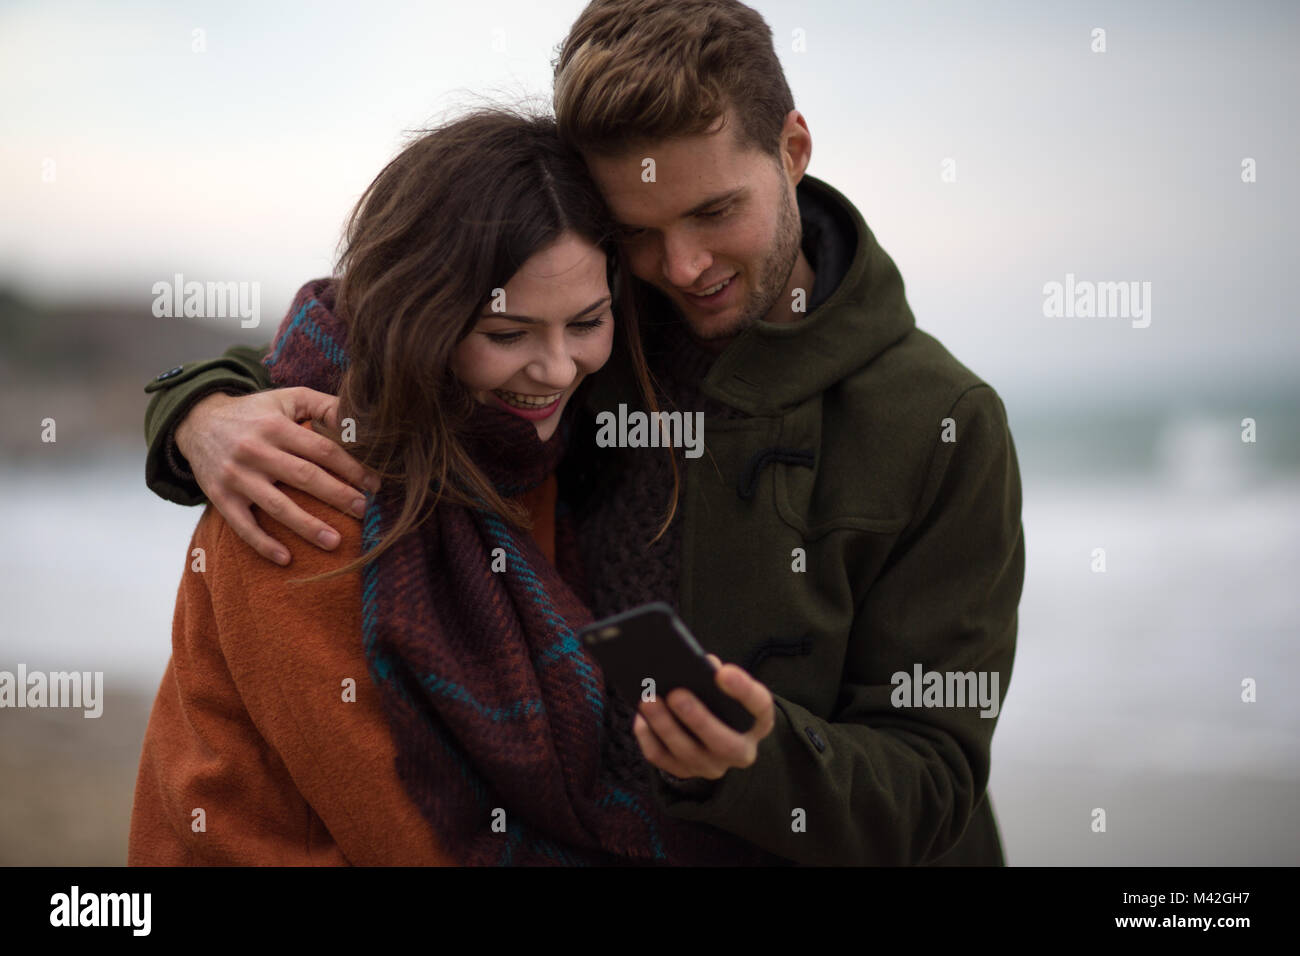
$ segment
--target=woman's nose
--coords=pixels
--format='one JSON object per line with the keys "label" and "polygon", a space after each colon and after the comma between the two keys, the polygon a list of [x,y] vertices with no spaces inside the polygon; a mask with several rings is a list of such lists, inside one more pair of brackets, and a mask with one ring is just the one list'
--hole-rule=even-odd
{"label": "woman's nose", "polygon": [[547,341],[529,363],[527,370],[529,377],[540,384],[558,391],[565,389],[572,383],[577,371],[577,365],[562,336],[553,341]]}

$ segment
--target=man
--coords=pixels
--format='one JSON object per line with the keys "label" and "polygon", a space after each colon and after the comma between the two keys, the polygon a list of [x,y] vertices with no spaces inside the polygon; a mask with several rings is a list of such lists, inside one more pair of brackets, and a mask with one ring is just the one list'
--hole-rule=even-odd
{"label": "man", "polygon": [[[655,797],[675,816],[716,826],[785,859],[804,864],[1002,864],[1004,855],[986,788],[993,728],[1010,679],[1024,566],[1019,469],[1002,402],[997,393],[916,326],[897,270],[853,206],[830,186],[805,175],[813,144],[807,122],[795,108],[764,20],[736,0],[595,0],[578,17],[556,61],[555,106],[561,134],[580,151],[623,231],[621,240],[641,296],[647,355],[670,408],[703,413],[706,455],[677,459],[684,477],[681,511],[653,544],[671,474],[656,451],[594,449],[596,415],[638,406],[628,371],[610,365],[590,389],[564,477],[597,616],[660,599],[675,605],[705,649],[724,662],[718,683],[759,718],[747,735],[729,729],[682,690],[642,706],[631,724],[637,758],[656,765]],[[252,392],[270,385],[256,350],[233,349],[222,359],[163,372],[147,417],[150,487],[169,499],[196,504],[205,494],[252,547],[284,564],[288,551],[256,527],[254,504],[324,549],[337,545],[338,534],[291,504],[273,485],[283,481],[355,515],[369,476],[336,446],[293,422],[334,415],[333,399],[304,389]]]}

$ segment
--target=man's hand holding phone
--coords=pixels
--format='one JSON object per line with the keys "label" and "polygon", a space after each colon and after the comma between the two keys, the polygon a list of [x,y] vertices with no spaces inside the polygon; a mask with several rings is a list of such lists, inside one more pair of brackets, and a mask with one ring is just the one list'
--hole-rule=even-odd
{"label": "man's hand holding phone", "polygon": [[735,699],[756,718],[749,732],[740,733],[723,723],[687,689],[676,688],[663,698],[641,703],[632,729],[647,761],[671,775],[685,779],[699,777],[711,780],[719,780],[729,769],[749,767],[755,762],[760,741],[770,734],[774,726],[774,707],[771,692],[737,665],[723,664],[714,654],[707,654],[715,669],[715,680],[722,691]]}
{"label": "man's hand holding phone", "polygon": [[[671,606],[663,602],[653,602],[586,625],[580,632],[581,641],[597,660],[620,697],[638,708],[632,730],[647,761],[668,775],[685,780],[696,778],[719,780],[729,769],[750,767],[757,758],[759,744],[774,728],[774,704],[771,692],[737,664],[723,664],[716,655],[706,653]],[[660,698],[659,688],[667,688],[666,699]]]}

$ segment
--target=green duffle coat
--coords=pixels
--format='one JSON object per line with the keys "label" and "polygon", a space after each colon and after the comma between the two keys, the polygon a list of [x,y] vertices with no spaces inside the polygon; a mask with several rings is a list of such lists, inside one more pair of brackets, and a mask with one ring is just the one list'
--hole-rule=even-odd
{"label": "green duffle coat", "polygon": [[[757,323],[728,345],[703,380],[703,393],[744,413],[745,418],[703,419],[704,454],[685,460],[679,612],[704,648],[746,668],[775,695],[775,729],[761,743],[754,766],[729,771],[704,799],[689,798],[657,780],[658,796],[672,815],[717,826],[784,857],[804,864],[1003,864],[1001,841],[987,794],[992,736],[1011,675],[1025,562],[1018,462],[1003,403],[996,392],[915,324],[899,271],[849,201],[825,183],[806,176],[799,187],[801,205],[837,207],[858,233],[853,258],[834,292],[802,320],[788,324]],[[642,409],[627,373],[617,369],[595,381],[586,396],[587,410]],[[917,669],[954,691],[982,685],[996,705],[904,688],[899,673],[917,677]]]}

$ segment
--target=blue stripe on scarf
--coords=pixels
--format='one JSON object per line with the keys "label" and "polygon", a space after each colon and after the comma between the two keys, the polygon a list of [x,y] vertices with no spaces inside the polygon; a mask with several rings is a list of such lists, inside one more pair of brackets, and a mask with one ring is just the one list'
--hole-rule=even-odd
{"label": "blue stripe on scarf", "polygon": [[515,561],[514,568],[522,580],[525,591],[539,607],[543,617],[558,635],[558,640],[550,647],[542,651],[542,663],[547,665],[564,658],[571,663],[598,719],[603,714],[604,702],[600,685],[596,680],[589,659],[584,655],[573,631],[558,613],[536,574],[515,545],[512,534],[498,516],[491,512],[480,511],[488,532]]}
{"label": "blue stripe on scarf", "polygon": [[513,864],[514,849],[521,844],[527,842],[534,853],[550,858],[554,862],[570,866],[589,866],[586,861],[576,858],[565,852],[561,846],[538,836],[531,835],[530,829],[524,824],[517,824],[507,816],[507,842],[498,861],[497,866],[508,866]]}
{"label": "blue stripe on scarf", "polygon": [[508,707],[503,708],[486,706],[478,701],[470,692],[451,681],[430,673],[420,679],[421,684],[429,693],[441,695],[470,706],[481,715],[489,718],[495,722],[517,719],[543,713],[544,708],[541,700],[536,698],[516,701]]}
{"label": "blue stripe on scarf", "polygon": [[550,841],[538,837],[532,839],[531,844],[534,851],[540,852],[564,865],[573,866],[586,866],[584,862],[571,856],[560,846]]}
{"label": "blue stripe on scarf", "polygon": [[[387,682],[391,679],[393,670],[391,660],[387,654],[378,652],[376,647],[378,615],[377,596],[379,577],[378,560],[372,560],[363,567],[362,610],[362,626],[364,651],[373,672],[379,680]],[[362,529],[362,552],[367,553],[376,546],[381,536],[382,515],[373,495],[370,495],[366,509]],[[404,690],[397,684],[399,692],[406,698]]]}
{"label": "blue stripe on scarf", "polygon": [[265,359],[265,364],[268,369],[273,368],[279,360],[281,351],[295,329],[299,328],[325,357],[340,370],[346,370],[349,365],[349,358],[328,333],[323,330],[309,315],[309,310],[321,304],[313,297],[299,309],[280,338],[274,353]]}
{"label": "blue stripe on scarf", "polygon": [[616,787],[608,787],[607,794],[598,801],[599,806],[619,806],[628,808],[640,818],[647,826],[649,837],[656,859],[664,860],[668,859],[658,832],[653,820],[645,811],[640,800],[635,795]]}

